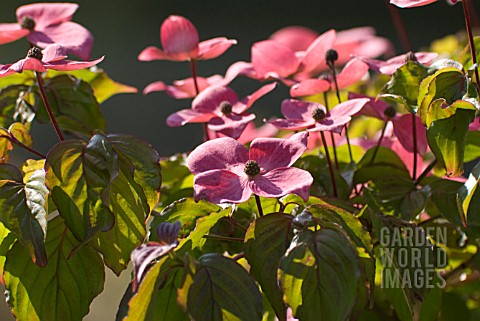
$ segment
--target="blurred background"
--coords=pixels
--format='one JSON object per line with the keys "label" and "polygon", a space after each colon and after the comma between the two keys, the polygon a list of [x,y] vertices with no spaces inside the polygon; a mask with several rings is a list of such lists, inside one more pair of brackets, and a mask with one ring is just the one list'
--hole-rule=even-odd
{"label": "blurred background", "polygon": [[[170,83],[174,80],[190,77],[190,66],[186,63],[177,63],[165,61],[139,62],[136,57],[145,47],[152,45],[160,47],[159,30],[163,20],[173,14],[185,16],[197,27],[201,40],[222,36],[237,40],[238,43],[217,59],[198,62],[198,75],[203,76],[223,74],[232,63],[239,60],[250,61],[250,48],[253,43],[264,39],[280,28],[291,25],[301,25],[309,27],[321,33],[331,28],[341,30],[362,26],[374,26],[378,35],[388,38],[394,43],[397,53],[404,53],[388,12],[386,0],[339,0],[335,1],[313,0],[134,0],[76,1],[80,6],[73,19],[90,30],[95,38],[92,59],[105,55],[105,60],[99,65],[116,81],[136,87],[140,93],[116,95],[100,106],[108,123],[108,131],[132,134],[145,139],[163,156],[191,150],[203,140],[202,125],[192,124],[179,128],[170,128],[165,125],[166,117],[177,110],[190,107],[190,100],[175,100],[163,93],[142,94],[143,87],[152,82],[160,80]],[[425,48],[435,39],[458,32],[464,28],[462,5],[450,6],[443,0],[431,5],[419,8],[398,10],[404,22],[414,50]],[[84,320],[113,320],[122,295],[130,279],[130,271],[125,271],[119,279],[107,270],[107,282],[105,290],[92,304],[90,313]],[[257,119],[280,114],[280,102],[288,96],[288,90],[281,84],[275,91],[258,101],[251,111],[257,114]],[[5,64],[14,62],[25,56],[29,46],[23,38],[17,42],[0,46],[0,63]],[[58,141],[51,127],[47,124],[35,126],[33,130],[35,148],[45,152]],[[2,0],[0,22],[16,22],[15,11],[18,6],[32,2],[20,0]],[[230,84],[242,98],[260,87],[258,82],[241,77]],[[10,320],[8,309],[4,303],[0,308],[0,320]],[[478,13],[480,9],[480,1],[472,1]]]}

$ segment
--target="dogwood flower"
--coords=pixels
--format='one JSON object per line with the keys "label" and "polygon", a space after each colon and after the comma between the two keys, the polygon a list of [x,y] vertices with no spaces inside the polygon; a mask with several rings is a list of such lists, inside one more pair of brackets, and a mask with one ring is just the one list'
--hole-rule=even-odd
{"label": "dogwood flower", "polygon": [[262,87],[251,95],[239,100],[238,96],[232,88],[218,86],[210,87],[201,92],[192,102],[192,108],[181,110],[171,115],[167,119],[167,125],[171,127],[177,127],[182,126],[188,123],[208,123],[209,129],[223,134],[236,139],[240,136],[248,123],[255,119],[255,115],[246,112],[253,104],[258,99],[275,88],[276,82]]}
{"label": "dogwood flower", "polygon": [[268,122],[280,129],[293,130],[298,130],[307,129],[307,131],[330,131],[336,133],[340,133],[347,122],[351,121],[351,116],[357,113],[369,100],[364,97],[359,99],[352,99],[342,103],[327,112],[326,108],[321,104],[313,102],[301,101],[293,99],[287,99],[282,102],[281,110],[286,119],[276,119]]}
{"label": "dogwood flower", "polygon": [[236,44],[236,40],[228,39],[224,37],[215,38],[200,42],[197,29],[189,20],[181,16],[171,15],[162,24],[160,30],[160,39],[163,50],[153,46],[148,47],[141,52],[138,57],[140,61],[163,60],[181,61],[200,60],[206,60],[216,58],[225,52],[231,45]]}
{"label": "dogwood flower", "polygon": [[85,60],[89,58],[93,44],[93,37],[89,31],[82,26],[71,21],[73,15],[79,5],[72,3],[36,3],[19,7],[16,12],[17,19],[18,23],[0,23],[0,44],[12,42],[26,36],[29,42],[35,46],[43,48],[55,43],[63,46],[68,54],[73,54]]}
{"label": "dogwood flower", "polygon": [[57,44],[48,45],[44,50],[40,50],[38,47],[34,47],[29,50],[26,57],[12,64],[3,65],[0,69],[0,77],[4,77],[15,72],[21,73],[25,70],[30,70],[40,72],[45,72],[49,69],[61,71],[70,71],[88,68],[101,62],[104,58],[104,57],[91,61],[77,61],[65,60],[67,57],[65,48]]}
{"label": "dogwood flower", "polygon": [[272,138],[257,138],[250,144],[250,150],[232,138],[227,137],[214,139],[204,143],[196,148],[189,156],[187,160],[187,166],[194,175],[194,196],[195,200],[205,199],[214,203],[241,203],[247,201],[253,193],[263,197],[280,197],[291,193],[299,195],[306,201],[309,196],[309,189],[314,180],[309,172],[291,166],[303,153],[306,149],[307,133],[303,132],[294,135],[288,139]]}
{"label": "dogwood flower", "polygon": [[363,56],[356,56],[356,58],[364,62],[374,71],[382,73],[382,74],[391,75],[399,68],[405,64],[409,60],[414,60],[420,63],[425,65],[429,65],[432,61],[438,57],[438,53],[428,52],[418,52],[414,53],[410,52],[405,54],[404,54],[391,58],[386,61],[377,60],[368,58]]}
{"label": "dogwood flower", "polygon": [[[395,5],[401,8],[409,8],[413,7],[424,6],[432,3],[437,1],[439,0],[390,0],[390,3]],[[448,4],[453,5],[461,1],[462,0],[446,0]]]}
{"label": "dogwood flower", "polygon": [[[177,99],[181,99],[192,98],[197,95],[194,80],[191,76],[190,78],[179,80],[173,81],[173,85],[166,85],[163,81],[159,81],[149,84],[143,91],[144,95],[145,94],[158,91],[164,91],[171,97]],[[219,75],[214,75],[208,78],[200,77],[196,78],[198,89],[200,92],[216,83],[220,82],[224,78]]]}

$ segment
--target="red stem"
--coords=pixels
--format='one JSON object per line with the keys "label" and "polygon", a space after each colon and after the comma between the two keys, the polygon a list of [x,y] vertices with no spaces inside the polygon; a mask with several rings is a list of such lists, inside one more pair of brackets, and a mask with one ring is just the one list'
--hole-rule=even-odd
{"label": "red stem", "polygon": [[417,142],[416,120],[416,116],[415,114],[411,114],[412,120],[412,126],[413,146],[413,158],[414,156],[413,163],[413,169],[412,178],[415,182],[416,179],[417,163],[417,155],[418,151]]}
{"label": "red stem", "polygon": [[397,33],[398,37],[399,37],[403,47],[406,51],[412,51],[412,47],[404,24],[402,19],[399,13],[399,9],[390,4],[390,0],[386,0],[387,7]]}
{"label": "red stem", "polygon": [[476,83],[477,92],[480,94],[480,78],[478,70],[475,47],[472,30],[471,26],[469,10],[470,0],[463,0],[462,3],[467,32],[469,41],[470,51],[472,57],[472,61],[475,67],[474,66],[474,71]]}
{"label": "red stem", "polygon": [[320,132],[321,137],[325,152],[325,154],[327,161],[328,164],[331,181],[333,188],[334,196],[337,197],[338,197],[337,189],[336,184],[334,173],[331,160],[328,149],[325,136],[323,132]]}
{"label": "red stem", "polygon": [[66,140],[65,139],[57,123],[47,98],[43,82],[43,80],[40,73],[36,72],[35,73],[37,81],[44,104],[50,119],[59,139],[62,141]]}
{"label": "red stem", "polygon": [[41,158],[45,159],[46,157],[45,155],[24,144],[17,139],[11,134],[10,134],[11,136],[4,135],[0,135],[1,138],[5,138],[9,140],[9,141],[38,156]]}

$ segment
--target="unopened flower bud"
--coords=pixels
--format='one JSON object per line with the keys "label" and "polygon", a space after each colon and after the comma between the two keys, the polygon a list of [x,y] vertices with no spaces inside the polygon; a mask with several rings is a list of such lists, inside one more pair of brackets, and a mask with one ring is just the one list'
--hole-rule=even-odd
{"label": "unopened flower bud", "polygon": [[326,116],[326,114],[325,110],[322,109],[317,107],[312,113],[312,116],[314,120],[318,122],[319,121],[323,120]]}
{"label": "unopened flower bud", "polygon": [[396,111],[394,107],[390,106],[389,106],[384,110],[384,114],[387,118],[392,119],[395,117],[396,113]]}
{"label": "unopened flower bud", "polygon": [[250,161],[247,161],[244,167],[244,171],[248,176],[252,178],[259,174],[261,170],[260,167],[257,162],[253,160],[248,160]]}
{"label": "unopened flower bud", "polygon": [[232,111],[232,106],[228,101],[224,101],[220,103],[220,109],[223,114],[226,115],[230,114]]}
{"label": "unopened flower bud", "polygon": [[30,48],[27,54],[27,57],[31,58],[35,58],[39,60],[42,60],[43,56],[43,54],[40,48],[36,47],[32,47],[31,50]]}
{"label": "unopened flower bud", "polygon": [[27,15],[28,16],[24,16],[21,21],[20,24],[23,29],[27,29],[28,30],[33,31],[35,27],[35,22],[32,17]]}

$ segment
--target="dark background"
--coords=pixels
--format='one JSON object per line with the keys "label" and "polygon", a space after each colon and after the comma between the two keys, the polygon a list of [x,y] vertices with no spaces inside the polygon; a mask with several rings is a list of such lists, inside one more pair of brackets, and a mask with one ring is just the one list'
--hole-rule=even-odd
{"label": "dark background", "polygon": [[[239,42],[218,59],[198,62],[199,76],[209,76],[216,73],[223,75],[229,65],[238,60],[250,61],[250,48],[253,43],[265,39],[279,28],[290,25],[303,25],[312,28],[320,33],[332,28],[339,30],[368,25],[376,28],[378,35],[392,39],[399,53],[403,53],[384,0],[292,0],[288,1],[278,0],[236,0],[91,0],[78,2],[80,7],[73,19],[89,29],[95,37],[92,58],[107,56],[100,66],[104,68],[114,80],[137,87],[141,93],[116,95],[101,106],[111,132],[129,133],[143,138],[149,142],[164,156],[193,149],[202,141],[202,130],[200,125],[194,124],[179,128],[170,128],[165,125],[165,117],[179,109],[189,107],[189,100],[175,100],[162,93],[154,93],[144,96],[141,92],[146,85],[154,81],[161,80],[169,82],[191,76],[188,63],[176,63],[167,61],[139,62],[136,57],[148,45],[160,46],[159,29],[163,20],[171,14],[183,15],[192,21],[198,30],[201,40],[222,36],[235,39]],[[425,7],[401,10],[413,48],[418,50],[429,45],[432,40],[454,33],[464,28],[461,4],[451,7],[443,0],[439,2]],[[118,280],[109,272],[105,292],[93,302],[92,312],[85,320],[113,320],[118,304],[129,279],[129,272],[124,272]],[[279,115],[280,102],[287,97],[288,91],[282,86],[261,101],[251,110],[261,116]],[[28,46],[26,39],[0,46],[0,64],[11,63],[25,56]],[[33,132],[36,147],[45,152],[58,141],[50,125],[35,126]],[[15,22],[15,8],[29,1],[1,0],[0,22]],[[243,97],[259,87],[258,83],[248,79],[237,79],[230,85]],[[480,9],[480,1],[474,0],[476,8]]]}

